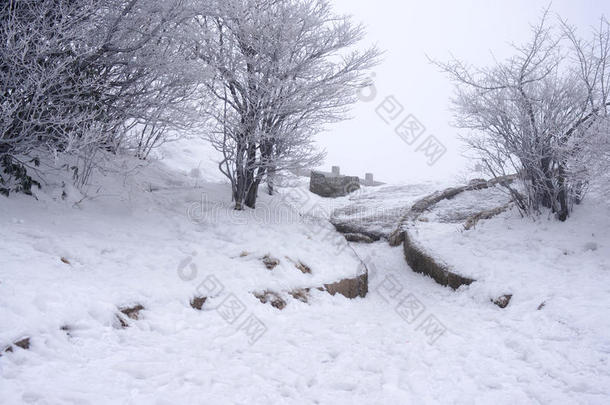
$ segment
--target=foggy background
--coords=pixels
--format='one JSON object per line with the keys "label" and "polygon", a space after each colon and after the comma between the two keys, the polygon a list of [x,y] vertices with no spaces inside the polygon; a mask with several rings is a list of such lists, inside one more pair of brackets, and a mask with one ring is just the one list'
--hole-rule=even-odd
{"label": "foggy background", "polygon": [[[536,24],[549,2],[538,0],[491,1],[485,0],[462,0],[454,2],[435,0],[428,1],[366,0],[334,0],[336,12],[353,15],[354,20],[366,24],[368,43],[377,45],[386,52],[382,62],[375,70],[375,86],[378,94],[372,102],[359,102],[352,111],[352,120],[330,126],[328,132],[318,135],[319,146],[328,152],[324,168],[340,164],[343,173],[364,177],[364,172],[373,172],[377,180],[396,183],[424,180],[447,180],[466,175],[471,164],[463,156],[464,148],[458,137],[458,130],[451,125],[450,99],[454,91],[446,75],[430,64],[426,56],[443,61],[449,60],[451,54],[471,64],[479,66],[490,64],[494,58],[503,59],[511,55],[510,43],[522,43],[530,38],[530,24]],[[597,26],[600,15],[610,16],[610,0],[573,1],[562,0],[553,2],[551,6],[554,20],[556,13],[578,27],[582,37],[587,37],[591,26]],[[408,114],[412,114],[428,129],[413,147],[407,144],[393,131],[399,121]],[[429,166],[426,157],[417,147],[429,134],[437,137],[447,149],[446,153],[434,166]],[[393,96],[404,108],[403,114],[394,122],[387,124],[374,111],[387,96]]]}

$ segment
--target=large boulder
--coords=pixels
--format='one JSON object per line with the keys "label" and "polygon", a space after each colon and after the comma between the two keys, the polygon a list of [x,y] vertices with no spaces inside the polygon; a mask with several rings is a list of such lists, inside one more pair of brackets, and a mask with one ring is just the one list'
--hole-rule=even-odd
{"label": "large boulder", "polygon": [[312,171],[310,178],[310,191],[313,193],[323,197],[336,198],[345,196],[355,191],[360,189],[360,179],[356,176],[345,176]]}

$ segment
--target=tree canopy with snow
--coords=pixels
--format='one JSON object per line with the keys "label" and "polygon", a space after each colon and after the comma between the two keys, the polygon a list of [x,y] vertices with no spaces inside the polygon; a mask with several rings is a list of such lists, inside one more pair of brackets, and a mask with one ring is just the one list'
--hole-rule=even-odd
{"label": "tree canopy with snow", "polygon": [[216,72],[206,87],[217,100],[210,113],[218,125],[209,138],[223,156],[219,169],[231,180],[236,208],[241,209],[243,205],[254,208],[260,183],[266,178],[272,193],[274,175],[283,170],[308,168],[319,164],[322,154],[313,146],[313,136],[328,124],[344,118],[349,106],[355,102],[357,89],[366,84],[365,73],[376,64],[380,52],[374,48],[362,51],[352,50],[364,37],[363,27],[355,24],[347,17],[335,15],[327,0],[306,1],[298,0],[255,0],[241,1],[217,1],[210,16],[201,16],[199,21],[202,31],[197,47],[197,56]]}
{"label": "tree canopy with snow", "polygon": [[473,69],[460,60],[439,64],[457,84],[457,93],[454,102],[457,126],[473,131],[464,140],[483,162],[488,174],[497,177],[518,172],[525,195],[520,190],[509,188],[518,206],[525,212],[536,215],[543,208],[550,208],[562,221],[568,217],[574,205],[583,199],[592,175],[599,174],[598,165],[606,160],[608,137],[608,113],[610,105],[610,25],[604,17],[588,39],[582,39],[568,23],[561,20],[554,26],[550,24],[548,10],[538,25],[532,27],[532,39],[524,45],[514,46],[515,56],[488,68]]}

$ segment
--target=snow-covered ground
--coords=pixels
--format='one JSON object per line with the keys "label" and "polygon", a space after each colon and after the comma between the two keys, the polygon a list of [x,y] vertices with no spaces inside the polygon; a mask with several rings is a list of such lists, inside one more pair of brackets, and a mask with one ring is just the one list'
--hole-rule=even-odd
{"label": "snow-covered ground", "polygon": [[[370,293],[366,298],[350,300],[313,289],[308,303],[284,296],[288,303],[284,311],[260,303],[250,292],[262,289],[284,291],[300,287],[311,287],[357,273],[360,261],[327,222],[310,217],[306,205],[329,208],[331,202],[309,195],[302,187],[273,198],[263,196],[257,210],[237,214],[231,210],[228,186],[214,182],[210,161],[172,159],[171,149],[166,149],[171,168],[155,163],[131,171],[131,176],[96,178],[98,192],[87,200],[71,189],[64,200],[59,185],[49,184],[37,200],[17,195],[0,200],[0,346],[31,336],[31,350],[17,349],[0,357],[0,404],[175,404],[261,404],[290,403],[316,404],[457,403],[549,403],[606,404],[610,399],[610,267],[610,214],[599,205],[583,205],[568,224],[532,223],[510,215],[480,224],[471,234],[447,235],[447,253],[468,249],[463,239],[482,241],[495,252],[485,262],[512,274],[513,303],[504,310],[493,305],[485,294],[495,282],[479,283],[455,292],[407,269],[401,248],[390,248],[385,242],[352,246],[370,269]],[[130,320],[129,328],[120,328],[116,320],[117,306],[138,304],[144,305],[140,320]],[[188,302],[200,289],[214,297],[204,304],[203,311],[195,311]],[[270,272],[260,261],[266,253],[280,259],[280,265]],[[241,304],[237,319],[224,309],[230,303]],[[293,266],[298,260],[308,265],[313,274],[303,274]],[[349,204],[349,197],[332,203]]]}

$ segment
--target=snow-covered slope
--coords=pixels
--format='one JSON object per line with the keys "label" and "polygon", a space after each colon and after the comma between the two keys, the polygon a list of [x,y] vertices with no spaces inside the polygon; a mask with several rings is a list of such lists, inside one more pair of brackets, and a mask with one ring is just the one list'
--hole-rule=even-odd
{"label": "snow-covered slope", "polygon": [[[194,152],[191,160],[180,161],[179,173],[157,162],[141,167],[129,159],[119,162],[121,173],[95,178],[90,199],[62,185],[60,175],[39,194],[39,201],[18,195],[0,199],[0,344],[8,344],[26,335],[31,338],[30,350],[15,349],[0,356],[0,404],[174,404],[249,404],[522,403],[608,403],[610,388],[610,330],[606,316],[610,307],[608,255],[608,212],[585,204],[569,224],[534,224],[510,215],[480,224],[469,238],[498,248],[487,263],[501,262],[497,269],[515,266],[514,301],[503,311],[488,301],[476,284],[455,293],[408,269],[401,248],[390,248],[385,242],[352,246],[370,269],[370,294],[364,299],[350,300],[312,289],[306,304],[283,293],[288,305],[281,311],[254,298],[252,291],[270,289],[284,292],[294,288],[311,287],[360,272],[360,261],[326,220],[331,205],[350,204],[349,198],[339,201],[323,200],[308,194],[304,185],[271,198],[263,195],[256,211],[232,212],[227,185],[210,182],[212,174],[194,172],[202,159]],[[122,329],[116,317],[119,306],[144,305],[139,320],[126,319],[130,326]],[[191,308],[189,301],[194,295],[210,295],[201,312]],[[464,235],[446,235],[445,243],[459,252]],[[269,271],[260,259],[269,253],[281,264]],[[547,235],[558,234],[564,229],[580,233],[562,241],[560,235],[548,242]],[[293,262],[302,262],[312,269],[311,275],[298,270]],[[532,273],[525,287],[516,276]],[[596,237],[584,238],[588,228]],[[516,242],[527,234],[527,242]]]}

